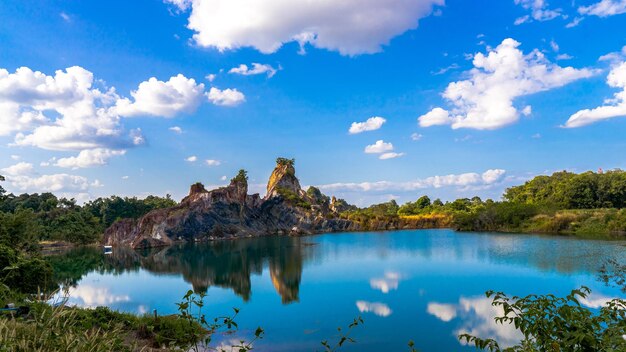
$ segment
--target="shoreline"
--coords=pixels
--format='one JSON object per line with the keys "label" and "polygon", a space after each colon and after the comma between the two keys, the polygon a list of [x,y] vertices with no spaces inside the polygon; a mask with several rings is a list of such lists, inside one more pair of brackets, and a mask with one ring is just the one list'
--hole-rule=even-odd
{"label": "shoreline", "polygon": [[[135,250],[141,250],[155,248],[164,248],[176,245],[210,243],[267,237],[271,236],[290,237],[312,237],[322,235],[358,233],[386,232],[420,230],[450,230],[456,233],[477,233],[498,234],[521,235],[534,235],[558,237],[586,240],[613,241],[619,241],[626,240],[626,232],[612,232],[608,235],[596,235],[592,234],[584,235],[573,233],[543,232],[539,231],[507,230],[473,230],[469,231],[456,229],[452,227],[422,227],[406,228],[375,229],[350,231],[333,231],[310,233],[290,234],[292,233],[267,233],[256,235],[225,237],[210,237],[191,241],[179,240],[175,241],[171,244],[147,247],[141,247],[135,248],[126,245],[114,244],[112,248],[131,248]],[[40,243],[41,254],[45,256],[58,255],[75,248],[87,247],[100,248],[105,245],[101,242],[86,244],[77,244],[61,241],[48,241]]]}

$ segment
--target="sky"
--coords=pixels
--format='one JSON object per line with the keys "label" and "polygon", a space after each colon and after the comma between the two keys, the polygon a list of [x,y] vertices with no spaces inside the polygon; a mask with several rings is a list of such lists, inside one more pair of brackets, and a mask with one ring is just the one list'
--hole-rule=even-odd
{"label": "sky", "polygon": [[7,1],[0,4],[0,173],[6,177],[3,187],[14,193],[52,192],[82,202],[108,195],[138,196],[171,194],[176,200],[185,196],[191,183],[200,181],[210,188],[224,185],[242,168],[249,172],[250,191],[262,194],[277,157],[296,158],[296,172],[303,186],[316,185],[327,195],[335,195],[360,206],[396,199],[400,204],[425,195],[446,200],[475,196],[498,199],[506,188],[538,175],[563,170],[578,172],[626,167],[626,0],[478,0],[211,0]]}

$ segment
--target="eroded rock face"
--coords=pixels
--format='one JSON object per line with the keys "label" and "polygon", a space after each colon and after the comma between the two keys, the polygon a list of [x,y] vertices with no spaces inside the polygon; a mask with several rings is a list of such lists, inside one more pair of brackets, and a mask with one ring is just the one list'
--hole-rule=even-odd
{"label": "eroded rock face", "polygon": [[279,158],[277,161],[277,165],[269,179],[265,199],[269,199],[280,195],[285,191],[289,192],[301,197],[304,197],[304,192],[301,188],[299,181],[295,175],[294,159],[289,159]]}
{"label": "eroded rock face", "polygon": [[247,195],[247,178],[243,170],[228,185],[208,192],[200,182],[191,186],[189,195],[174,207],[154,210],[137,220],[128,219],[117,222],[105,231],[104,240],[105,245],[126,245],[136,248],[164,246],[183,241],[203,241],[224,238],[259,236],[275,234],[295,235],[316,233],[359,230],[359,225],[351,221],[337,218],[338,213],[333,212],[328,202],[318,195],[309,195],[301,189],[292,160],[279,159],[268,183],[268,194],[262,200],[258,194]]}

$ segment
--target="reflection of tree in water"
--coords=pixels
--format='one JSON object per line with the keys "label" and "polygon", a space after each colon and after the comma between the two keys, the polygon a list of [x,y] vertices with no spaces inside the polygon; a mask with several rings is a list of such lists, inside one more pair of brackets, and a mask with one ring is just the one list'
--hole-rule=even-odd
{"label": "reflection of tree in water", "polygon": [[272,282],[284,304],[298,300],[299,288],[304,260],[310,257],[314,247],[306,247],[300,237],[266,237],[198,244],[189,244],[160,248],[135,251],[129,248],[115,248],[112,254],[104,256],[98,249],[88,248],[72,251],[61,256],[49,257],[60,282],[74,284],[84,275],[93,271],[104,273],[120,273],[125,271],[142,269],[159,274],[182,274],[185,281],[190,282],[196,292],[205,292],[212,286],[229,288],[246,301],[251,298],[251,274],[262,275],[264,263],[268,263]]}
{"label": "reflection of tree in water", "polygon": [[138,256],[127,253],[132,251],[132,249],[121,249],[116,253],[114,258],[103,255],[102,250],[92,247],[79,247],[70,250],[62,254],[46,256],[45,260],[49,262],[53,267],[55,280],[58,285],[69,286],[75,286],[85,274],[92,272],[97,272],[101,274],[109,274],[118,275],[130,271],[137,271],[140,267],[140,261]]}
{"label": "reflection of tree in water", "polygon": [[622,292],[626,293],[626,265],[614,258],[610,258],[605,260],[597,275],[599,280],[603,282],[607,286],[612,287],[616,287],[621,288]]}

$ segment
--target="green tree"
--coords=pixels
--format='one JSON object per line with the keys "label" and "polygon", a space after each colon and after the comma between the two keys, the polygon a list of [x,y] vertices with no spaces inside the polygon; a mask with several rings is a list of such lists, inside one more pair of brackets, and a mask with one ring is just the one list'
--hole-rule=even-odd
{"label": "green tree", "polygon": [[66,241],[79,244],[87,244],[97,242],[101,233],[101,228],[99,220],[86,210],[81,209],[74,211],[65,211],[46,222],[46,230],[50,239]]}
{"label": "green tree", "polygon": [[41,237],[43,228],[40,223],[35,214],[31,209],[21,209],[13,213],[6,213],[0,212],[0,243],[8,246],[17,250],[22,250],[31,252],[36,251],[38,242]]}
{"label": "green tree", "polygon": [[279,157],[276,159],[276,163],[279,165],[291,166],[293,167],[295,163],[295,159],[294,158],[290,159],[281,157]]}
{"label": "green tree", "polygon": [[243,169],[241,169],[237,172],[239,173],[232,179],[231,178],[231,182],[236,183],[242,183],[247,185],[248,179],[247,171]]}
{"label": "green tree", "polygon": [[431,205],[431,201],[429,197],[425,195],[423,196],[422,196],[416,201],[416,205],[418,208],[419,209],[423,209],[428,207]]}

